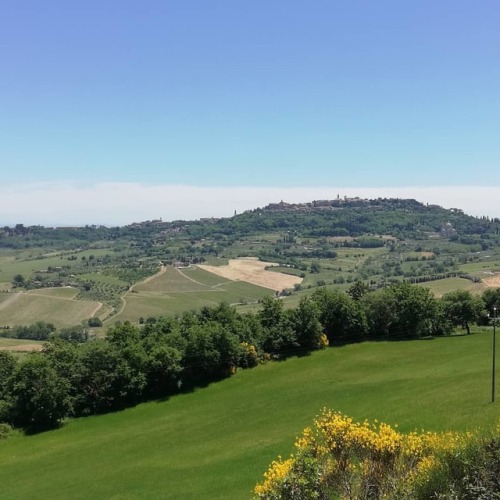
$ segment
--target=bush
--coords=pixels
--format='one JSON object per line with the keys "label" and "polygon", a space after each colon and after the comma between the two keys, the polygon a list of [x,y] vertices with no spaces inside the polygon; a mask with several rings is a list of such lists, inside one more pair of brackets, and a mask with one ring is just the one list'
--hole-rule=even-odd
{"label": "bush", "polygon": [[415,497],[420,499],[435,498],[454,500],[458,498],[469,499],[500,499],[500,441],[497,437],[486,439],[472,439],[460,454],[444,453],[441,457],[440,461],[429,474],[428,480],[416,488]]}
{"label": "bush", "polygon": [[248,368],[253,367],[257,365],[259,361],[259,357],[255,346],[246,342],[240,343],[241,352],[239,360],[239,366],[244,368]]}
{"label": "bush", "polygon": [[0,440],[2,439],[6,439],[12,431],[12,427],[8,424],[6,423],[0,423]]}
{"label": "bush", "polygon": [[100,327],[102,326],[102,322],[99,317],[93,317],[88,320],[88,326],[91,327]]}
{"label": "bush", "polygon": [[[264,481],[257,485],[254,490],[256,497],[264,499],[341,498],[397,499],[404,498],[480,498],[489,499],[498,498],[500,471],[500,457],[498,441],[494,440],[485,445],[478,445],[477,437],[452,433],[415,433],[403,434],[385,423],[355,422],[347,416],[325,409],[315,421],[313,428],[306,428],[295,443],[296,453],[286,460],[278,458],[264,475]],[[441,496],[442,492],[458,492],[455,496]],[[485,475],[487,469],[492,471]]]}

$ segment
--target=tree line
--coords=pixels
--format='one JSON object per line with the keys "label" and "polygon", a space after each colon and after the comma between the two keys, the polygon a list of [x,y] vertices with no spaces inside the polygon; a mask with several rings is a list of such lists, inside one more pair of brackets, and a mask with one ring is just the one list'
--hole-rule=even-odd
{"label": "tree line", "polygon": [[437,300],[427,289],[405,283],[372,292],[361,282],[354,283],[347,293],[321,288],[308,297],[302,298],[297,307],[285,310],[283,301],[270,297],[263,298],[258,313],[238,313],[236,309],[225,304],[185,313],[178,317],[166,316],[150,318],[141,326],[127,322],[110,327],[104,340],[89,340],[76,334],[51,334],[41,353],[31,353],[19,361],[6,351],[0,352],[0,422],[35,431],[53,427],[65,418],[109,412],[196,387],[233,374],[238,368],[250,368],[264,361],[307,352],[330,345],[367,340],[391,340],[450,334],[454,326],[463,326],[469,334],[471,322],[487,322],[486,310],[500,304],[500,289],[486,291],[481,299],[463,291],[454,291]]}

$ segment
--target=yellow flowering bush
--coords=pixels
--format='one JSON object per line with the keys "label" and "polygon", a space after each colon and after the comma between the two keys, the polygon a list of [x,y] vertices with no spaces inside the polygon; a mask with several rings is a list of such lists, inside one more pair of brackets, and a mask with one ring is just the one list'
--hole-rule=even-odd
{"label": "yellow flowering bush", "polygon": [[258,497],[271,499],[274,498],[281,498],[278,496],[273,496],[281,489],[282,485],[290,470],[294,461],[292,457],[287,460],[282,460],[280,456],[277,460],[273,461],[270,467],[266,473],[264,473],[264,481],[255,487],[255,492]]}
{"label": "yellow flowering bush", "polygon": [[329,346],[329,341],[327,336],[323,333],[320,337],[319,346],[321,348],[325,348]]}
{"label": "yellow flowering bush", "polygon": [[246,342],[240,342],[240,354],[239,365],[243,367],[252,367],[257,365],[259,361],[259,357],[255,346]]}
{"label": "yellow flowering bush", "polygon": [[435,480],[436,475],[452,457],[462,457],[474,440],[472,434],[420,432],[402,433],[386,423],[372,422],[355,422],[352,418],[325,408],[312,426],[305,429],[295,442],[296,454],[287,460],[274,461],[264,476],[264,481],[256,486],[254,491],[256,498],[269,499],[307,499],[312,498],[325,499],[335,497],[349,499],[360,498],[380,499],[425,498],[426,485]]}

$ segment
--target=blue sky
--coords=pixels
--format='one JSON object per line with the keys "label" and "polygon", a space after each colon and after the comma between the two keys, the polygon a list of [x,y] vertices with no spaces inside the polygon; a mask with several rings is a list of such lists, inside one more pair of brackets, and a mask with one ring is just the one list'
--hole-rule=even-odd
{"label": "blue sky", "polygon": [[[241,209],[257,206],[263,192],[281,199],[294,193],[312,196],[339,192],[354,196],[371,189],[381,194],[430,187],[457,194],[439,204],[463,207],[473,187],[500,187],[500,7],[497,1],[431,0],[408,1],[260,0],[127,1],[2,1],[0,36],[0,197],[16,194],[18,210],[0,208],[0,225],[24,220],[34,223],[86,223],[126,223],[148,215],[124,202],[160,186],[168,196],[180,186],[194,188],[173,206],[150,205],[151,217],[177,218],[207,215],[202,210],[212,209],[213,215],[228,215],[229,206]],[[65,214],[49,201],[73,190],[93,199],[105,186],[114,188],[117,199],[93,213],[87,204]],[[500,216],[500,197],[494,196],[489,205],[476,208],[477,213]],[[47,213],[34,210],[29,199],[46,199]],[[186,208],[202,199],[201,191],[208,199],[199,214]],[[236,203],[246,198],[239,189],[248,188],[248,206]],[[216,190],[222,198],[209,202]]]}

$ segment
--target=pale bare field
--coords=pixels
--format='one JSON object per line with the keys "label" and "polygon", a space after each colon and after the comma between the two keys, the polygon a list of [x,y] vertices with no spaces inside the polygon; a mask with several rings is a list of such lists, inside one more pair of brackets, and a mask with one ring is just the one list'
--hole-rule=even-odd
{"label": "pale bare field", "polygon": [[433,252],[427,251],[420,251],[422,252],[418,252],[418,254],[420,257],[424,257],[429,258],[434,257],[435,254]]}
{"label": "pale bare field", "polygon": [[487,277],[482,278],[482,282],[488,287],[491,287],[496,288],[500,287],[500,274],[494,274],[494,275]]}
{"label": "pale bare field", "polygon": [[51,297],[61,299],[69,300],[73,300],[77,296],[79,291],[77,288],[69,287],[56,287],[52,288],[42,288],[31,290],[27,292],[30,295],[37,296]]}
{"label": "pale bare field", "polygon": [[43,342],[38,342],[30,340],[15,339],[5,338],[0,338],[0,350],[12,351],[17,352],[25,352],[40,351],[43,347]]}
{"label": "pale bare field", "polygon": [[41,344],[23,344],[21,345],[4,347],[0,346],[0,350],[18,352],[30,352],[41,351],[43,347]]}
{"label": "pale bare field", "polygon": [[243,281],[278,291],[288,288],[292,288],[294,285],[302,282],[302,278],[295,276],[283,274],[266,270],[265,268],[278,264],[260,261],[255,258],[246,258],[244,259],[230,259],[227,266],[219,266],[197,265],[200,268],[223,277],[230,280]]}

